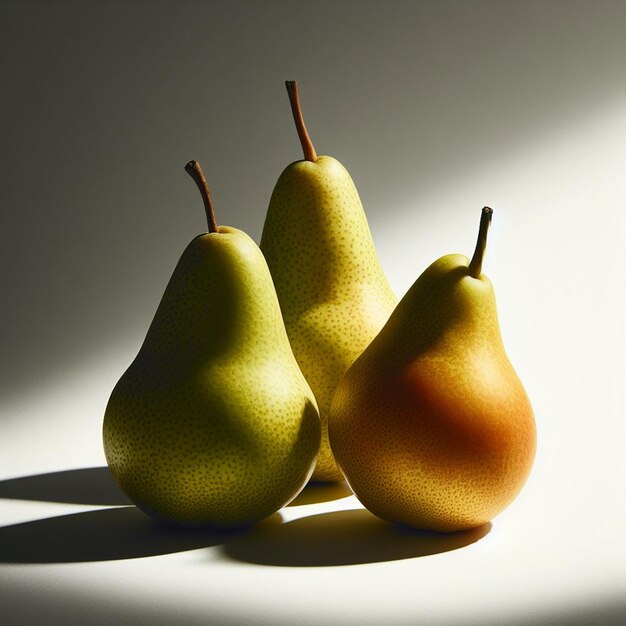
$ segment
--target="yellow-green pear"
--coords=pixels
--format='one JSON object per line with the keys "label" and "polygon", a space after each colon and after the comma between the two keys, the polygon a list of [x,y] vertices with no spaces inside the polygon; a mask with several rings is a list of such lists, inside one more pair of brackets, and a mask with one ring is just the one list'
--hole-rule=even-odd
{"label": "yellow-green pear", "polygon": [[193,239],[183,253],[168,284],[141,349],[112,392],[104,417],[103,438],[107,462],[119,486],[138,507],[157,519],[186,526],[236,527],[251,524],[270,515],[296,497],[312,473],[320,443],[321,427],[315,398],[294,358],[283,323],[276,294],[264,257],[252,239],[241,230],[216,224],[206,179],[194,160],[185,167],[202,191],[210,231]]}
{"label": "yellow-green pear", "polygon": [[329,425],[332,450],[351,488],[366,508],[383,519],[438,531],[455,531],[482,525],[503,510],[517,496],[530,471],[535,454],[536,436],[534,416],[528,397],[506,354],[499,329],[494,291],[490,280],[480,271],[492,210],[486,207],[483,211],[476,250],[471,260],[460,254],[445,255],[427,268],[405,295],[382,330],[345,375],[335,391]]}
{"label": "yellow-green pear", "polygon": [[343,476],[334,459],[329,445],[327,424],[332,394],[341,377],[386,322],[396,303],[396,299],[382,270],[358,193],[349,174],[337,160],[328,156],[317,156],[303,121],[296,81],[287,81],[286,86],[305,159],[289,164],[282,173],[273,191],[264,225],[260,247],[265,256],[275,284],[288,335],[296,358],[318,401],[322,423],[322,442],[313,480],[324,481],[342,480]]}

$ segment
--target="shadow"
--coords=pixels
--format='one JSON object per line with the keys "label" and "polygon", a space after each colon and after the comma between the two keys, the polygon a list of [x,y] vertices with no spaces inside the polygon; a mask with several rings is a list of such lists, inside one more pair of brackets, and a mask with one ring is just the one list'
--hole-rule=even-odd
{"label": "shadow", "polygon": [[331,501],[347,497],[353,494],[346,482],[327,483],[323,482],[309,482],[299,495],[291,502],[286,506],[299,506]]}
{"label": "shadow", "polygon": [[107,466],[62,471],[22,477],[0,481],[0,498],[94,505],[128,505],[132,504],[119,488],[115,482]]}
{"label": "shadow", "polygon": [[222,551],[232,559],[261,565],[303,567],[338,566],[383,562],[427,556],[458,549],[476,542],[489,533],[492,525],[488,523],[467,531],[445,534],[418,530],[382,521],[364,509],[319,514],[302,518],[283,524],[273,519],[259,526],[248,535],[223,546]]}
{"label": "shadow", "polygon": [[121,560],[168,554],[215,546],[247,533],[250,529],[224,530],[200,529],[196,530],[182,529],[160,524],[149,518],[134,506],[84,512],[21,523],[0,528],[0,563],[62,563]]}

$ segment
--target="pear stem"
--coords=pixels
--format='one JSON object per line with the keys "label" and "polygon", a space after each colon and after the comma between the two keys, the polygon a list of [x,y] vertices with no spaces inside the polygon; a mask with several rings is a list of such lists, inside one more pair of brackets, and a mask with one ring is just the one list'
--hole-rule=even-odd
{"label": "pear stem", "polygon": [[476,247],[473,256],[469,265],[469,274],[474,278],[479,278],[481,272],[483,259],[486,246],[487,236],[492,217],[493,211],[490,207],[484,207],[482,210],[478,236]]}
{"label": "pear stem", "polygon": [[304,159],[311,162],[317,162],[317,154],[306,128],[304,121],[300,104],[297,81],[294,80],[285,82],[291,106],[293,117],[304,154]]}
{"label": "pear stem", "polygon": [[185,170],[192,178],[198,187],[203,199],[206,215],[209,233],[215,233],[218,229],[212,201],[209,188],[205,177],[200,165],[197,161],[193,160],[185,164]]}

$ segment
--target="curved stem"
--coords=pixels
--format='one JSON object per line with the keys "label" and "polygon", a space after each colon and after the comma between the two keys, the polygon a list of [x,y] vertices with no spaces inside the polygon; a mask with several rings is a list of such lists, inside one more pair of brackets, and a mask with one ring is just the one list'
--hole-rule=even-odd
{"label": "curved stem", "polygon": [[303,118],[302,112],[299,100],[298,88],[297,81],[286,81],[286,86],[296,127],[303,151],[305,160],[313,162],[317,161],[317,154],[306,128]]}
{"label": "curved stem", "polygon": [[469,265],[469,274],[474,278],[479,278],[481,272],[483,259],[486,246],[487,236],[492,217],[493,211],[490,207],[484,207],[482,210],[478,236],[476,247],[473,256]]}
{"label": "curved stem", "polygon": [[208,185],[202,170],[198,162],[194,160],[192,160],[185,165],[185,170],[192,178],[200,190],[204,203],[209,233],[217,232],[218,228]]}

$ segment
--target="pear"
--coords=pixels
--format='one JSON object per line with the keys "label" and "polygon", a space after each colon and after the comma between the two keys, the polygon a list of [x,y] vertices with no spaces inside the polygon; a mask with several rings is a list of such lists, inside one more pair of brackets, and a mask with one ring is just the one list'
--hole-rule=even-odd
{"label": "pear", "polygon": [[267,517],[292,500],[306,484],[314,467],[322,432],[315,399],[294,358],[281,317],[279,304],[265,260],[255,242],[241,230],[216,224],[209,192],[201,167],[193,160],[185,167],[202,191],[210,232],[196,236],[185,249],[173,273],[139,353],[114,388],[104,416],[103,437],[106,460],[119,486],[141,510],[160,520],[185,526],[236,527],[248,525]]}
{"label": "pear", "polygon": [[317,398],[322,422],[322,441],[313,481],[343,481],[343,476],[335,461],[329,444],[327,424],[332,395],[339,380],[386,322],[397,301],[380,265],[360,198],[350,175],[338,161],[328,156],[317,156],[303,121],[296,82],[289,80],[286,84],[305,159],[289,164],[282,173],[272,193],[260,243],[274,281],[290,342],[299,365]]}
{"label": "pear", "polygon": [[340,381],[333,398],[329,425],[331,447],[350,487],[365,507],[381,518],[419,528],[447,532],[475,527],[492,519],[516,497],[529,474],[535,454],[536,434],[533,412],[526,393],[505,352],[499,328],[493,286],[481,270],[492,210],[483,208],[477,246],[471,262],[463,255],[453,254],[442,257],[427,268],[401,300],[388,322]]}

